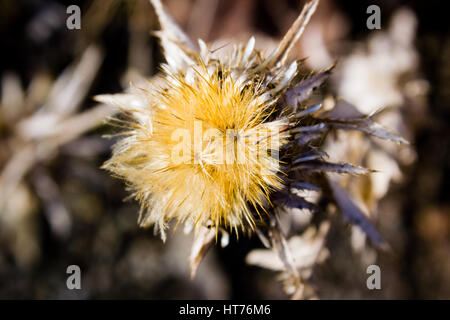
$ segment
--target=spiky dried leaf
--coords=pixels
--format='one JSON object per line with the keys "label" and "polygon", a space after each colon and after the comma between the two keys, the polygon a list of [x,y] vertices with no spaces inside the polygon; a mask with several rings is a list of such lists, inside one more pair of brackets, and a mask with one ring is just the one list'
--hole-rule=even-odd
{"label": "spiky dried leaf", "polygon": [[353,201],[348,193],[336,182],[331,179],[328,179],[335,201],[345,218],[361,228],[369,237],[374,243],[380,247],[384,247],[385,243],[381,236],[371,222],[357,206]]}
{"label": "spiky dried leaf", "polygon": [[408,141],[396,134],[391,132],[373,120],[374,116],[367,116],[358,111],[354,106],[346,102],[342,102],[337,104],[335,108],[325,116],[327,117],[322,120],[331,128],[337,129],[356,130],[383,139],[389,140],[403,144],[408,144]]}
{"label": "spiky dried leaf", "polygon": [[356,175],[367,174],[374,170],[372,170],[365,168],[349,164],[350,163],[333,163],[322,161],[311,161],[299,164],[293,167],[292,170],[307,170],[313,172],[333,172],[343,174],[352,174]]}
{"label": "spiky dried leaf", "polygon": [[274,66],[278,66],[284,64],[288,56],[290,51],[302,34],[311,17],[314,13],[317,7],[319,0],[314,0],[305,4],[303,8],[301,13],[288,31],[280,42],[278,46],[258,69],[267,68]]}
{"label": "spiky dried leaf", "polygon": [[286,104],[290,106],[296,111],[298,105],[303,102],[310,98],[313,93],[317,88],[321,86],[324,81],[329,77],[331,73],[331,68],[325,71],[312,76],[302,81],[298,84],[289,89],[285,92],[284,97]]}
{"label": "spiky dried leaf", "polygon": [[315,211],[317,209],[316,206],[312,203],[297,195],[290,192],[277,192],[273,197],[276,204],[287,207],[288,208],[307,209],[311,211]]}

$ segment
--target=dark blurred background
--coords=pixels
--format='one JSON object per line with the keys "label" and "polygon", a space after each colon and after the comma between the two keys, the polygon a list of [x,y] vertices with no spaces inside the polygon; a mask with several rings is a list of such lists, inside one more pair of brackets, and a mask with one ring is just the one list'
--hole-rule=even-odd
{"label": "dark blurred background", "polygon": [[[187,259],[190,247],[181,231],[171,235],[166,245],[150,230],[139,229],[136,223],[139,206],[133,201],[122,201],[128,196],[124,185],[99,168],[109,156],[114,139],[105,139],[101,136],[115,131],[102,122],[111,112],[91,100],[95,94],[121,92],[137,77],[154,75],[163,58],[157,40],[149,33],[159,28],[151,4],[146,0],[59,1],[47,0],[0,0],[1,82],[0,139],[0,275],[0,299],[99,299],[109,298],[196,299],[223,298],[286,299],[276,273],[247,265],[244,259],[251,249],[262,247],[257,238],[232,239],[226,248],[214,247],[202,263],[195,280],[190,280]],[[376,81],[383,82],[379,93],[402,98],[388,102],[398,109],[411,144],[413,161],[399,163],[404,179],[392,183],[378,205],[377,225],[393,249],[391,253],[378,253],[376,260],[382,271],[382,290],[367,291],[364,254],[352,249],[347,235],[350,227],[339,219],[327,240],[330,255],[323,264],[316,266],[312,281],[320,298],[407,299],[450,299],[450,293],[450,167],[450,39],[448,18],[441,1],[322,0],[307,32],[294,53],[299,57],[308,57],[304,70],[323,68],[337,60],[337,74],[326,89],[334,94],[345,96],[346,92],[338,83],[347,79],[346,59],[362,50],[367,58],[371,53],[370,40],[374,35],[388,33],[399,10],[408,10],[408,23],[414,20],[418,27],[398,31],[389,44],[399,41],[399,47],[415,57],[398,56],[399,63],[408,60],[405,68]],[[168,0],[164,4],[175,19],[192,38],[202,38],[211,42],[218,39],[247,39],[251,33],[257,35],[257,46],[270,48],[286,31],[299,13],[304,2],[296,0]],[[82,269],[82,290],[68,290],[66,286],[66,268],[74,263]],[[373,3],[381,7],[381,30],[368,30],[366,8]],[[68,30],[66,7],[77,3],[82,13],[80,30]],[[411,43],[401,43],[401,32],[411,39]],[[370,63],[370,59],[362,59],[360,63]],[[361,81],[356,73],[354,82]]]}

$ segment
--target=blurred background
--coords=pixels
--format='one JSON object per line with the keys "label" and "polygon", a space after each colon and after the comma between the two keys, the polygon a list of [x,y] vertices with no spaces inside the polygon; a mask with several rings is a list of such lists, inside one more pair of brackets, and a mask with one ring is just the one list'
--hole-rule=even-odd
{"label": "blurred background", "polygon": [[[180,231],[170,235],[166,245],[152,231],[137,228],[138,204],[128,199],[124,185],[99,168],[108,157],[114,140],[101,137],[116,132],[103,121],[114,112],[110,107],[95,103],[92,98],[96,94],[122,92],[133,81],[156,74],[163,59],[157,39],[150,34],[159,28],[156,17],[148,0],[87,0],[83,1],[29,0],[0,0],[0,98],[0,299],[102,299],[112,298],[189,299],[224,299],[229,298],[288,299],[276,272],[247,264],[249,252],[262,246],[257,238],[230,239],[229,246],[212,248],[200,266],[195,280],[190,281],[188,258],[191,239]],[[448,17],[438,1],[321,0],[317,12],[292,54],[298,58],[305,57],[303,72],[323,69],[337,61],[337,66],[331,79],[321,91],[324,95],[342,98],[360,107],[368,115],[383,106],[390,110],[380,121],[409,139],[412,144],[408,148],[386,147],[391,157],[374,154],[370,159],[384,175],[371,181],[371,195],[366,203],[379,230],[391,247],[391,252],[378,252],[360,240],[361,236],[339,217],[335,218],[326,242],[329,257],[315,267],[310,280],[319,298],[330,299],[450,299],[450,293],[450,59],[450,39]],[[166,8],[193,39],[201,38],[209,42],[245,40],[255,34],[257,47],[267,53],[294,21],[305,2],[297,0],[165,0]],[[366,286],[366,267],[373,262],[382,270],[382,289],[370,291]],[[66,268],[71,264],[79,265],[82,273],[82,290],[68,290]],[[68,30],[66,8],[74,3],[81,8],[81,30]],[[374,4],[381,8],[381,30],[368,30],[366,8]],[[340,144],[328,143],[342,151],[356,147],[349,138]]]}

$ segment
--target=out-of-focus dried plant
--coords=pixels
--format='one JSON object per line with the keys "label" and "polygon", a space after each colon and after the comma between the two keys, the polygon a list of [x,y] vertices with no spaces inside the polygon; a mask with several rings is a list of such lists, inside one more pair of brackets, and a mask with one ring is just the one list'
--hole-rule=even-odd
{"label": "out-of-focus dried plant", "polygon": [[[115,111],[109,106],[99,104],[87,110],[79,112],[81,106],[86,98],[102,62],[103,54],[97,46],[92,45],[85,50],[80,58],[65,70],[53,83],[47,74],[36,74],[27,89],[23,89],[19,79],[14,73],[4,74],[2,80],[2,93],[0,109],[0,120],[2,131],[1,147],[2,153],[0,179],[0,220],[5,233],[22,240],[9,242],[17,244],[18,248],[12,250],[19,264],[25,268],[30,267],[39,256],[39,239],[33,238],[39,234],[30,230],[37,227],[34,217],[36,205],[20,205],[35,202],[23,198],[35,198],[35,194],[46,208],[47,219],[53,233],[58,237],[65,238],[70,234],[71,224],[71,217],[61,198],[58,185],[42,165],[57,155],[60,147],[76,139],[86,132],[100,125],[106,116],[112,115]],[[24,218],[28,223],[21,223]]]}
{"label": "out-of-focus dried plant", "polygon": [[[333,81],[338,98],[335,102],[330,96],[330,103],[341,105],[346,102],[352,104],[353,114],[370,114],[374,120],[387,127],[393,128],[409,140],[413,140],[413,127],[406,119],[423,112],[424,101],[429,83],[420,77],[418,66],[418,55],[414,47],[414,43],[417,20],[411,10],[404,8],[394,13],[388,30],[376,33],[365,43],[356,44],[356,49],[341,60]],[[333,161],[348,161],[369,167],[377,170],[376,174],[360,177],[346,177],[339,182],[349,188],[353,197],[365,214],[375,219],[377,215],[378,203],[388,192],[391,181],[400,182],[402,178],[401,166],[410,165],[416,158],[414,149],[408,144],[399,145],[389,144],[381,140],[368,141],[361,135],[351,132],[339,132],[339,134],[330,137],[326,143],[326,149]],[[371,251],[365,244],[365,236],[354,228],[352,239],[354,248],[358,251]],[[365,263],[373,263],[373,253],[372,258]]]}
{"label": "out-of-focus dried plant", "polygon": [[[63,200],[57,180],[45,168],[45,164],[58,156],[61,147],[79,141],[79,147],[86,146],[88,141],[78,140],[82,135],[104,123],[104,118],[114,114],[117,110],[102,104],[97,104],[87,109],[83,108],[102,64],[104,54],[99,46],[92,44],[99,41],[100,36],[120,7],[120,1],[93,1],[82,18],[83,27],[75,45],[75,61],[62,72],[54,81],[49,74],[41,71],[34,75],[27,89],[23,89],[19,77],[14,73],[5,73],[2,78],[2,93],[0,109],[1,146],[0,199],[0,213],[1,228],[10,239],[17,237],[18,241],[7,241],[7,243],[16,243],[17,248],[11,248],[19,265],[25,268],[31,267],[39,258],[39,235],[36,216],[36,201],[41,202],[52,233],[60,239],[66,239],[71,233],[72,216]],[[142,1],[127,1],[130,18],[130,27],[134,36],[141,34],[140,39],[130,38],[130,57],[128,67],[122,82],[137,81],[141,78],[133,70],[139,68],[144,71],[150,71],[150,63],[145,69],[142,63],[151,61],[151,53],[144,59],[132,58],[136,55],[147,55],[149,51],[146,40],[150,24],[148,19],[142,19],[143,10]],[[52,17],[59,21],[60,6],[50,6],[47,15],[37,17],[30,26],[30,37],[36,41],[45,41],[36,32],[40,30],[38,24],[46,23],[45,17]],[[65,150],[79,155],[83,152],[82,148],[75,151]],[[19,203],[29,204],[25,206]]]}

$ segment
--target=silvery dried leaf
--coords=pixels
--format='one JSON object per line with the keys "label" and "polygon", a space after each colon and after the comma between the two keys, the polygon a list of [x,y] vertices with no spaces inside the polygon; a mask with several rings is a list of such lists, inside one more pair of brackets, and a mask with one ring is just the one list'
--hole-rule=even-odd
{"label": "silvery dried leaf", "polygon": [[294,166],[292,170],[308,170],[314,172],[333,172],[343,174],[351,174],[358,175],[370,173],[372,170],[357,166],[352,165],[347,163],[333,163],[322,161],[312,161],[303,163]]}
{"label": "silvery dried leaf", "polygon": [[366,116],[360,112],[353,106],[350,103],[342,102],[337,104],[335,108],[331,112],[327,114],[327,119],[324,120],[330,128],[338,129],[355,130],[383,139],[390,140],[398,143],[409,144],[406,140],[396,134],[391,132],[373,120],[374,115],[370,116]]}

